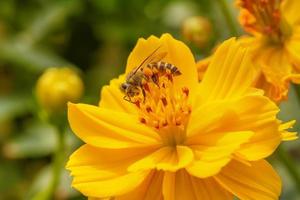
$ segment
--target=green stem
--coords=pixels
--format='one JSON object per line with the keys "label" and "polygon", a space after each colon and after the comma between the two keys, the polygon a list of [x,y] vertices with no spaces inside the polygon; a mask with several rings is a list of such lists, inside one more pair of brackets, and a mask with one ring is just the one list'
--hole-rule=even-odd
{"label": "green stem", "polygon": [[298,100],[299,106],[300,104],[300,87],[296,85],[293,85],[294,89],[295,92]]}
{"label": "green stem", "polygon": [[54,194],[59,184],[60,180],[61,170],[63,166],[65,154],[65,143],[64,130],[63,126],[58,126],[59,132],[58,131],[59,138],[57,139],[59,139],[56,153],[54,154],[53,161],[52,170],[53,174],[49,192],[50,195],[53,199],[53,194]]}
{"label": "green stem", "polygon": [[281,146],[278,149],[277,154],[279,159],[286,169],[295,183],[298,191],[300,191],[300,180],[299,171],[298,171],[296,166],[297,166],[294,162],[292,158],[285,149]]}
{"label": "green stem", "polygon": [[63,123],[61,123],[65,121],[61,120],[61,122],[55,121],[51,123],[56,126],[58,130],[57,135],[58,133],[58,142],[57,149],[55,153],[52,158],[53,158],[51,167],[52,171],[52,178],[50,183],[48,187],[44,190],[38,192],[32,199],[33,200],[47,200],[54,199],[54,195],[60,182],[61,172],[63,167],[65,155],[65,128]]}
{"label": "green stem", "polygon": [[238,30],[233,19],[232,13],[231,12],[228,6],[228,5],[225,0],[217,0],[218,3],[226,20],[226,22],[230,30],[231,34],[231,35],[236,36],[238,36]]}

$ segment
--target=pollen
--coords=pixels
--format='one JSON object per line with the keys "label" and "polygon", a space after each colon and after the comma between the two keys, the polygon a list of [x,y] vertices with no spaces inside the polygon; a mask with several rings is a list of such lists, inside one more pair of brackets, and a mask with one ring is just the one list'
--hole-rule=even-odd
{"label": "pollen", "polygon": [[281,42],[285,38],[290,35],[289,27],[287,23],[282,15],[280,11],[280,4],[281,0],[240,0],[238,5],[244,8],[240,16],[240,20],[245,29],[251,32],[258,32],[268,37],[271,41],[276,42]]}
{"label": "pollen", "polygon": [[191,111],[191,107],[188,101],[189,97],[189,90],[187,87],[179,88],[175,84],[177,78],[170,73],[161,74],[157,73],[157,82],[150,79],[144,82],[142,88],[145,92],[145,98],[141,95],[137,97],[136,104],[140,114],[140,122],[158,130],[164,131],[172,127],[172,130],[176,129],[184,132],[186,126],[188,122]]}
{"label": "pollen", "polygon": [[153,71],[149,68],[147,67],[143,69],[143,72],[146,76],[151,77],[153,75]]}

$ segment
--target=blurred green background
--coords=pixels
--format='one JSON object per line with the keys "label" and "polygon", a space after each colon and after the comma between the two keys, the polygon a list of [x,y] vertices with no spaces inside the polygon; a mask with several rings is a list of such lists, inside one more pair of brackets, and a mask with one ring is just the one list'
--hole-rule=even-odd
{"label": "blurred green background", "polygon": [[[86,199],[77,192],[71,189],[69,173],[63,168],[67,158],[81,143],[71,132],[68,128],[59,129],[47,120],[44,112],[37,103],[35,96],[35,85],[38,78],[46,68],[53,67],[73,66],[78,68],[85,85],[85,93],[80,101],[92,104],[97,104],[101,87],[123,72],[127,57],[139,37],[147,37],[152,34],[158,36],[163,33],[168,32],[178,39],[185,41],[190,46],[197,60],[207,56],[215,45],[227,38],[243,34],[236,20],[237,11],[233,5],[233,1],[219,0],[214,1],[208,0],[113,0],[0,0],[0,200],[29,199]],[[282,151],[288,153],[283,155],[276,153],[270,159],[283,179],[283,190],[282,199],[295,200],[300,199],[300,183],[296,173],[299,169],[300,157],[300,150],[299,141],[293,141],[283,145]],[[192,16],[202,16],[208,19],[212,26],[212,30],[208,32],[209,38],[203,46],[187,40],[182,33],[182,21]],[[282,105],[281,119],[286,120],[297,119],[300,123],[300,105],[297,99],[297,88],[292,88],[289,100]],[[53,186],[53,167],[56,162],[54,158],[59,145],[61,134],[58,130],[63,130],[64,144],[63,153],[60,158],[62,164],[56,170],[59,174],[57,187]],[[63,127],[69,127],[64,117],[57,116],[63,123]],[[299,129],[299,122],[294,129]],[[285,166],[293,166],[290,170]],[[230,10],[225,11],[226,5]]]}

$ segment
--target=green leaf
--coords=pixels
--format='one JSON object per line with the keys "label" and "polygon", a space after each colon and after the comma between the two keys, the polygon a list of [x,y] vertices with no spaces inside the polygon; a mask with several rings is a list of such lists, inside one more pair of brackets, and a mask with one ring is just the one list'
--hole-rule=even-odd
{"label": "green leaf", "polygon": [[12,158],[33,158],[45,156],[49,155],[55,151],[58,142],[57,131],[52,125],[47,124],[39,122],[40,123],[35,123],[31,125],[26,129],[24,133],[18,135],[14,138],[4,145],[4,153],[7,157]]}
{"label": "green leaf", "polygon": [[10,119],[17,115],[22,114],[29,111],[30,109],[30,97],[22,95],[23,96],[8,96],[0,97],[0,121]]}

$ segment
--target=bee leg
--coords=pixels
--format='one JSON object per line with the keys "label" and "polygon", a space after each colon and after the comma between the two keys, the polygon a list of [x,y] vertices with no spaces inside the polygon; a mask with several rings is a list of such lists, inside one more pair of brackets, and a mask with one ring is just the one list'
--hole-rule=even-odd
{"label": "bee leg", "polygon": [[153,74],[151,77],[152,80],[154,84],[158,86],[160,89],[159,83],[158,85],[159,79],[157,74]]}
{"label": "bee leg", "polygon": [[149,80],[149,76],[148,76],[144,74],[143,77],[143,78],[147,83]]}
{"label": "bee leg", "polygon": [[131,103],[133,103],[130,97],[126,95],[122,98],[125,100]]}
{"label": "bee leg", "polygon": [[126,94],[123,98],[123,100],[129,101],[128,100],[127,96]]}
{"label": "bee leg", "polygon": [[145,103],[146,95],[145,91],[146,90],[142,89],[143,101],[143,103]]}

